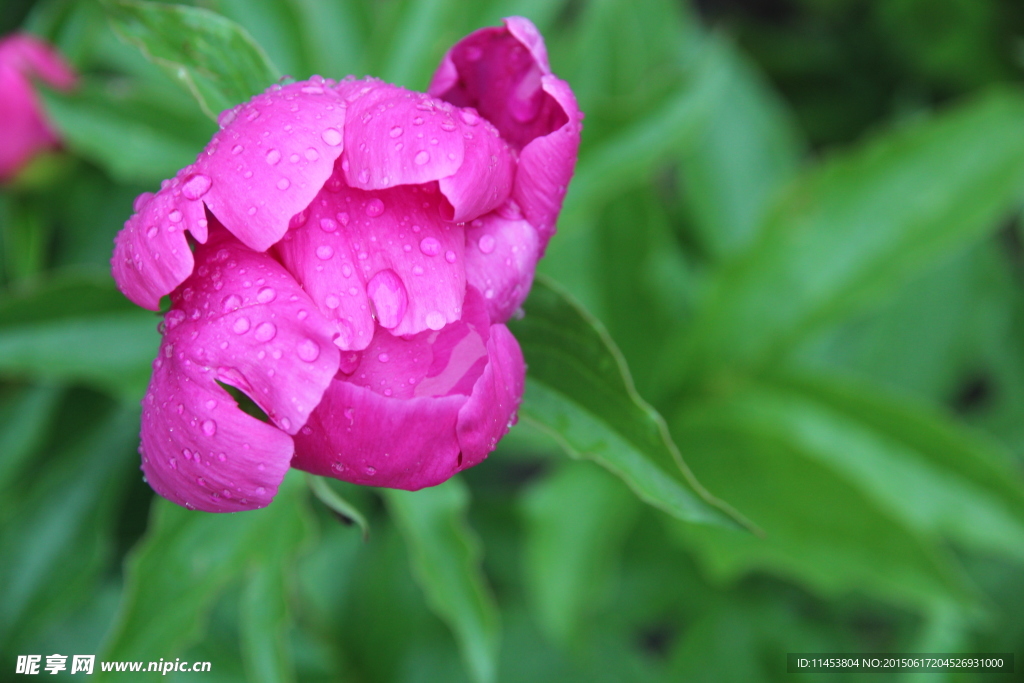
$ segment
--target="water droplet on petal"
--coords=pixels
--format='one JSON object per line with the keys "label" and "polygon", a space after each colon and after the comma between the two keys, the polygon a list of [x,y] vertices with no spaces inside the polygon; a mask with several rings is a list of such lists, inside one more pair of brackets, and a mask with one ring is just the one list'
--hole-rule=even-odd
{"label": "water droplet on petal", "polygon": [[250,328],[250,322],[248,318],[244,317],[239,317],[232,326],[232,330],[237,334],[243,334],[247,332]]}
{"label": "water droplet on petal", "polygon": [[359,172],[358,180],[360,184],[364,184],[368,183],[370,176],[368,169],[364,169]]}
{"label": "water droplet on petal", "polygon": [[147,231],[147,237],[151,238],[151,239],[156,237],[158,233],[158,228],[155,226],[151,226]]}
{"label": "water droplet on petal", "polygon": [[368,476],[372,476],[376,474],[376,468],[372,466],[366,466],[365,471]]}
{"label": "water droplet on petal", "polygon": [[305,158],[309,161],[315,161],[319,159],[319,152],[314,148],[311,147],[306,150],[304,154]]}
{"label": "water droplet on petal", "polygon": [[389,357],[387,353],[379,353],[378,358],[379,362],[383,363],[387,363],[389,361]]}
{"label": "water droplet on petal", "polygon": [[216,432],[217,428],[216,423],[212,420],[204,420],[201,426],[203,433],[207,436],[214,436]]}
{"label": "water droplet on petal", "polygon": [[396,138],[402,135],[404,130],[399,126],[395,126],[390,129],[389,134],[391,138]]}
{"label": "water droplet on petal", "polygon": [[376,217],[382,214],[385,208],[383,201],[378,198],[373,198],[367,202],[365,209],[366,214],[371,217]]}
{"label": "water droplet on petal", "polygon": [[181,211],[176,209],[171,211],[168,215],[168,219],[172,222],[177,223],[181,221],[183,217]]}
{"label": "water droplet on petal", "polygon": [[240,154],[244,151],[244,147],[241,145],[236,145],[231,150],[232,154],[236,155]]}
{"label": "water droplet on petal", "polygon": [[389,269],[378,272],[367,284],[367,295],[373,304],[379,325],[386,329],[392,329],[398,326],[406,312],[408,304],[408,297],[406,289],[401,279],[394,270]]}
{"label": "water droplet on petal", "polygon": [[326,232],[333,232],[337,230],[338,226],[337,222],[333,219],[329,218],[322,218],[319,222],[320,228]]}
{"label": "water droplet on petal", "polygon": [[420,243],[420,249],[422,253],[428,256],[435,256],[440,253],[441,247],[440,243],[436,238],[430,237],[425,237]]}
{"label": "water droplet on petal", "polygon": [[336,128],[327,128],[322,132],[321,137],[325,143],[331,146],[337,146],[341,144],[343,139],[342,135]]}
{"label": "water droplet on petal", "polygon": [[184,197],[190,200],[197,200],[207,193],[212,185],[212,180],[208,176],[201,174],[196,174],[186,178],[182,186],[182,193]]}
{"label": "water droplet on petal", "polygon": [[290,181],[286,178],[281,178],[276,185],[278,189],[283,191],[288,189],[290,186]]}
{"label": "water droplet on petal", "polygon": [[418,165],[423,165],[430,161],[430,154],[426,150],[422,150],[414,156],[414,162]]}
{"label": "water droplet on petal", "polygon": [[425,322],[428,328],[432,330],[441,330],[445,325],[446,320],[444,315],[438,311],[432,311],[426,315]]}
{"label": "water droplet on petal", "polygon": [[277,330],[275,325],[270,322],[264,322],[258,325],[254,333],[255,339],[261,342],[266,342],[272,340],[276,335]]}
{"label": "water droplet on petal", "polygon": [[319,259],[324,260],[328,260],[332,258],[334,254],[334,249],[329,245],[322,245],[316,248],[316,255]]}
{"label": "water droplet on petal", "polygon": [[474,126],[478,124],[480,119],[476,114],[471,111],[467,110],[463,110],[460,112],[460,116],[464,123],[471,126]]}
{"label": "water droplet on petal", "polygon": [[320,356],[320,347],[315,341],[307,338],[297,346],[297,353],[300,358],[301,359],[307,362],[313,362]]}
{"label": "water droplet on petal", "polygon": [[454,251],[448,250],[445,255],[445,258],[448,263],[453,263],[457,260],[457,256]]}
{"label": "water droplet on petal", "polygon": [[230,312],[240,307],[242,303],[241,298],[234,294],[231,294],[224,298],[222,302],[222,308],[223,312]]}
{"label": "water droplet on petal", "polygon": [[491,234],[486,234],[481,236],[478,242],[478,246],[481,252],[485,254],[489,254],[493,252],[496,246],[496,240]]}
{"label": "water droplet on petal", "polygon": [[266,154],[266,162],[271,165],[275,165],[279,162],[281,158],[281,154],[279,150],[271,148]]}
{"label": "water droplet on petal", "polygon": [[264,287],[258,291],[256,298],[258,302],[264,304],[273,301],[276,297],[276,291],[270,287]]}

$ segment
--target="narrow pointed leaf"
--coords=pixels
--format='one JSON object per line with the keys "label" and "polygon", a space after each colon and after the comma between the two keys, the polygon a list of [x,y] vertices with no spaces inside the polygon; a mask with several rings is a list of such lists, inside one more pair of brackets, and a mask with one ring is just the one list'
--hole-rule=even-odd
{"label": "narrow pointed leaf", "polygon": [[524,318],[509,324],[523,350],[528,367],[527,385],[519,415],[555,438],[571,456],[594,460],[624,480],[641,499],[686,522],[738,527],[741,518],[705,490],[688,469],[661,416],[637,394],[620,353],[601,325],[549,279],[538,278],[526,303]]}

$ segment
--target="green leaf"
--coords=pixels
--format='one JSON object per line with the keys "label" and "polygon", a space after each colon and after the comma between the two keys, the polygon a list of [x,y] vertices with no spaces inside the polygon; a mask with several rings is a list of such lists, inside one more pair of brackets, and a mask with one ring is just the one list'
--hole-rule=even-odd
{"label": "green leaf", "polygon": [[764,390],[757,389],[731,403],[728,411],[760,431],[772,431],[794,441],[807,456],[814,457],[855,483],[904,524],[926,534],[940,535],[985,552],[1003,554],[1024,563],[1024,479],[1009,456],[992,443],[957,426],[950,418],[892,398],[876,387],[839,381],[824,375],[775,374]]}
{"label": "green leaf", "polygon": [[979,97],[955,109],[881,135],[862,147],[837,157],[804,175],[786,194],[751,247],[722,270],[701,311],[675,347],[683,349],[666,360],[666,387],[683,375],[691,385],[742,368],[761,368],[786,352],[810,332],[879,297],[926,266],[993,229],[1018,202],[1024,182],[1024,97],[1015,91],[999,91]]}
{"label": "green leaf", "polygon": [[[128,558],[126,569],[127,578],[119,616],[106,639],[100,659],[113,660],[149,660],[158,652],[166,659],[171,659],[202,637],[208,615],[215,601],[229,584],[238,581],[267,564],[290,567],[310,536],[312,523],[304,499],[305,487],[299,474],[293,471],[286,477],[273,503],[264,509],[237,514],[214,514],[187,510],[161,498],[155,499],[148,533]],[[279,604],[262,606],[265,628],[278,627],[273,620],[285,613]],[[283,600],[283,595],[270,596],[266,600]]]}
{"label": "green leaf", "polygon": [[246,101],[278,80],[279,74],[262,49],[243,28],[220,15],[205,9],[136,0],[108,0],[104,5],[115,29],[124,39],[138,47],[146,57],[159,66],[193,95],[206,115],[215,120],[219,112]]}
{"label": "green leaf", "polygon": [[137,398],[143,393],[159,343],[155,316],[134,306],[120,295],[109,278],[98,274],[83,273],[56,278],[30,291],[15,295],[0,296],[0,375],[83,382],[122,396]]}
{"label": "green leaf", "polygon": [[556,439],[570,456],[594,460],[623,480],[641,499],[686,522],[737,527],[738,516],[704,489],[690,471],[670,437],[662,417],[637,394],[620,353],[599,323],[550,280],[537,278],[525,307],[525,317],[509,325],[519,342],[529,369],[525,394],[518,414]]}
{"label": "green leaf", "polygon": [[138,98],[131,93],[90,81],[70,95],[41,91],[48,114],[55,123],[68,146],[77,154],[94,162],[121,183],[155,183],[174,175],[178,170],[194,161],[197,153],[208,141],[214,129],[202,118],[197,122]]}
{"label": "green leaf", "polygon": [[716,258],[726,256],[747,245],[756,235],[770,201],[796,170],[801,147],[797,133],[781,99],[771,91],[754,65],[748,63],[736,48],[723,43],[722,58],[728,71],[724,93],[714,100],[714,105],[699,134],[690,138],[681,155],[681,185],[691,215],[704,247]]}
{"label": "green leaf", "polygon": [[306,478],[308,486],[313,493],[323,504],[346,520],[349,524],[354,523],[359,526],[364,542],[367,538],[369,533],[369,524],[363,514],[336,491],[325,478],[307,474]]}
{"label": "green leaf", "polygon": [[1003,492],[1014,484],[997,478],[1013,474],[952,428],[872,394],[857,393],[819,381],[803,385],[792,379],[787,384],[753,383],[736,388],[731,394],[688,407],[679,415],[674,433],[689,446],[693,470],[765,530],[762,538],[747,538],[695,527],[680,530],[714,572],[731,577],[759,568],[799,579],[828,597],[860,590],[899,604],[926,610],[941,602],[956,603],[961,611],[976,609],[979,597],[944,547],[943,534],[979,547],[1019,556],[1024,530],[1019,512],[1020,492]]}
{"label": "green leaf", "polygon": [[56,613],[74,608],[90,593],[113,548],[117,508],[122,488],[135,464],[134,452],[138,437],[138,408],[115,407],[102,410],[82,428],[75,424],[70,412],[87,413],[81,406],[71,405],[61,416],[62,429],[69,431],[62,442],[48,443],[54,454],[34,452],[38,456],[49,456],[37,475],[26,479],[21,489],[5,491],[5,508],[0,518],[0,644],[22,637]]}
{"label": "green leaf", "polygon": [[287,683],[296,679],[288,637],[288,629],[291,620],[287,594],[288,582],[280,562],[270,561],[255,567],[247,578],[243,590],[240,617],[241,642],[248,675],[247,680],[253,683]]}
{"label": "green leaf", "polygon": [[495,681],[500,637],[499,612],[480,568],[481,544],[464,520],[469,504],[469,491],[459,478],[453,478],[444,484],[414,492],[387,489],[382,490],[396,525],[403,535],[409,548],[413,569],[431,607],[452,629],[459,644],[465,664],[473,679],[479,683]]}
{"label": "green leaf", "polygon": [[0,492],[4,492],[17,477],[36,447],[41,443],[51,425],[53,414],[63,393],[61,388],[48,384],[13,389],[0,404],[0,455]]}
{"label": "green leaf", "polygon": [[701,132],[708,117],[725,91],[729,73],[722,46],[710,38],[703,48],[690,79],[659,108],[616,133],[597,147],[582,154],[564,204],[560,226],[568,232],[581,228],[589,214],[600,209],[605,201],[628,189],[644,184],[658,165],[670,159],[686,143]]}
{"label": "green leaf", "polygon": [[617,556],[638,511],[639,503],[622,483],[596,466],[582,462],[567,462],[552,475],[532,486],[521,500],[521,510],[526,523],[525,528],[523,557],[527,594],[543,628],[551,638],[564,642],[571,638],[587,617],[595,614],[609,590]]}

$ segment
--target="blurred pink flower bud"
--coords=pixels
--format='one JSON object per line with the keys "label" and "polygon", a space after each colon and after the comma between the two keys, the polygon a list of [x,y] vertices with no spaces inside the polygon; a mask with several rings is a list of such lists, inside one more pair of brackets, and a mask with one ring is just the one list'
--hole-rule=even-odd
{"label": "blurred pink flower bud", "polygon": [[53,49],[38,39],[26,34],[14,34],[0,40],[0,182],[9,180],[40,151],[57,146],[60,140],[47,123],[32,84],[32,79],[36,78],[53,87],[64,90],[72,88],[76,80],[73,71]]}
{"label": "blurred pink flower bud", "polygon": [[[439,483],[484,459],[512,424],[522,395],[525,369],[520,349],[504,324],[527,296],[537,261],[551,235],[576,158],[581,118],[570,88],[551,74],[542,40],[529,20],[514,18],[466,37],[447,54],[427,95],[372,79],[335,82],[318,77],[271,89],[220,116],[221,129],[195,163],[136,201],[135,212],[116,239],[111,269],[122,292],[139,305],[157,311],[162,296],[171,294],[171,306],[161,327],[163,341],[142,409],[142,468],[155,491],[176,503],[211,512],[260,508],[270,503],[289,466],[361,484],[414,490]],[[269,416],[268,424],[243,413],[220,382],[246,393]]]}

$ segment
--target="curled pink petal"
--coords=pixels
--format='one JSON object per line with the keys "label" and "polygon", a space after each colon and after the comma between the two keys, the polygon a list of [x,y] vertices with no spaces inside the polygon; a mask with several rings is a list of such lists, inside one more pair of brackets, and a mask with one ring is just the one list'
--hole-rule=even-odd
{"label": "curled pink petal", "polygon": [[76,81],[75,73],[54,50],[40,40],[25,34],[15,34],[0,41],[0,182],[9,180],[38,153],[58,145],[59,138],[46,121],[43,111],[33,88],[32,79],[38,78],[53,88],[65,90],[74,86]]}
{"label": "curled pink petal", "polygon": [[500,209],[472,222],[466,232],[466,262],[467,284],[482,292],[490,319],[494,322],[506,322],[526,299],[533,281],[536,263],[539,256],[540,242],[538,234],[534,227],[523,218],[516,205],[511,202]]}
{"label": "curled pink petal", "polygon": [[[276,248],[284,264],[299,280],[324,314],[338,321],[341,336],[337,344],[344,350],[365,349],[373,335],[373,310],[370,303],[393,307],[376,313],[379,321],[382,313],[392,335],[410,335],[426,330],[437,330],[460,318],[465,288],[464,227],[442,218],[447,204],[433,183],[422,186],[403,186],[380,191],[365,192],[349,187],[335,176],[302,217],[302,221]],[[389,294],[375,287],[370,293],[366,287],[386,272]]]}
{"label": "curled pink petal", "polygon": [[212,185],[202,198],[205,204],[227,229],[253,250],[264,251],[281,239],[288,228],[291,218],[309,205],[333,171],[334,161],[343,153],[346,104],[332,83],[321,79],[271,88],[248,103],[221,115],[222,127],[195,163],[198,172],[212,178]]}
{"label": "curled pink petal", "polygon": [[498,206],[510,195],[514,170],[514,161],[508,145],[493,126],[474,112],[460,110],[443,101],[385,83],[356,81],[342,84],[350,99],[343,167],[347,184],[355,189],[374,190],[439,181],[441,190],[451,203],[452,213],[447,218],[460,222],[476,217]]}
{"label": "curled pink petal", "polygon": [[481,462],[508,430],[521,397],[525,367],[517,344],[503,325],[489,325],[480,295],[469,290],[466,319],[439,332],[425,332],[407,341],[379,331],[351,374],[334,380],[306,427],[296,437],[294,467],[355,483],[413,490],[443,482],[457,472]]}
{"label": "curled pink petal", "polygon": [[[143,469],[155,490],[173,501],[207,511],[227,511],[260,507],[269,502],[288,467],[293,448],[290,436],[304,425],[339,367],[339,353],[332,343],[335,326],[323,318],[288,273],[273,259],[245,247],[218,226],[207,244],[196,248],[196,271],[172,297],[172,306],[163,323],[164,337],[143,407],[142,430]],[[245,415],[219,383],[234,386],[250,397],[272,419],[273,427]]]}
{"label": "curled pink petal", "polygon": [[528,220],[540,233],[543,247],[554,233],[555,225],[576,161],[582,117],[571,89],[551,73],[543,40],[530,21],[519,16],[505,19],[503,27],[481,29],[462,40],[447,53],[432,82],[428,93],[461,107],[473,107],[497,127],[502,137],[521,153],[512,194]]}
{"label": "curled pink petal", "polygon": [[[167,181],[156,195],[145,194],[136,199],[136,212],[126,223],[115,239],[115,248],[111,263],[113,276],[120,290],[136,304],[154,311],[159,309],[161,297],[171,292],[189,277],[193,269],[193,257],[186,235],[187,231],[202,242],[206,239],[208,226],[204,206],[199,202],[191,201],[183,195],[183,184],[180,177]],[[192,174],[185,174],[186,178],[194,182]]]}

